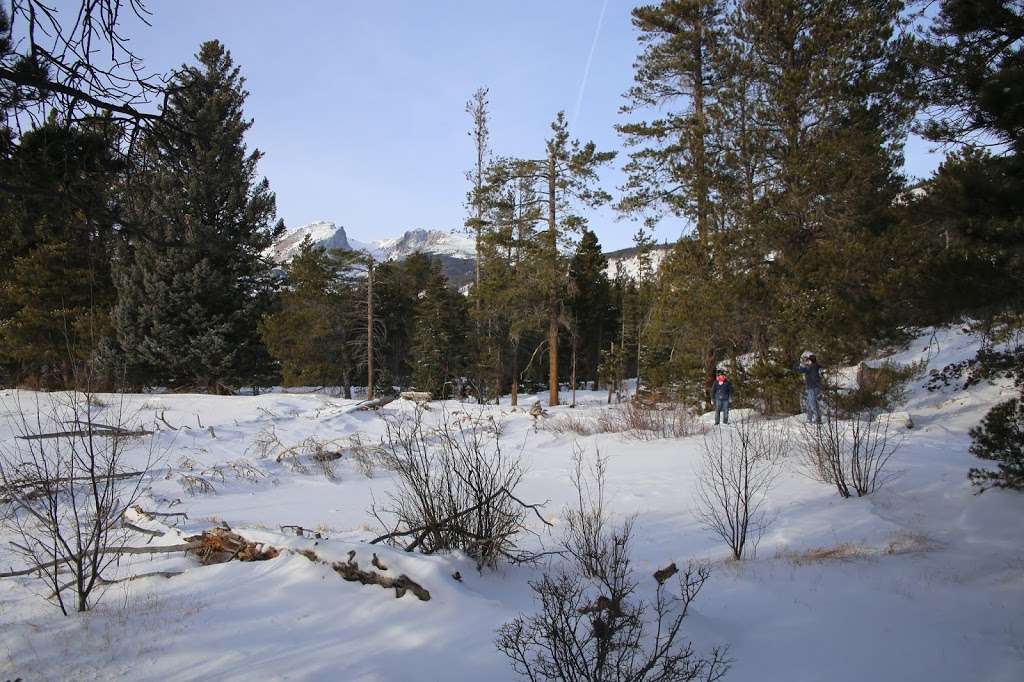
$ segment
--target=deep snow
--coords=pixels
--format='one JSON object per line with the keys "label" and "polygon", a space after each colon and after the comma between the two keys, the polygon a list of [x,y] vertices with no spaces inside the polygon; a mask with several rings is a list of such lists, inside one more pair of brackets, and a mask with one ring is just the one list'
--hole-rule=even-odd
{"label": "deep snow", "polygon": [[[1024,678],[1024,494],[995,490],[976,495],[965,474],[980,463],[968,453],[968,431],[1010,387],[990,384],[929,394],[918,379],[906,408],[916,424],[890,465],[897,477],[867,498],[842,500],[830,487],[803,476],[794,457],[766,501],[777,518],[750,561],[730,562],[726,549],[697,523],[692,512],[702,438],[637,441],[617,433],[582,437],[538,429],[525,411],[534,398],[525,396],[520,408],[433,403],[429,416],[462,411],[492,415],[504,423],[506,445],[521,447],[530,470],[519,492],[528,501],[548,501],[545,516],[556,524],[549,543],[557,536],[563,507],[570,502],[573,444],[608,455],[610,504],[616,515],[636,515],[635,564],[644,591],[654,587],[649,573],[670,562],[709,561],[713,572],[684,627],[699,651],[727,643],[734,663],[728,680],[984,680],[1018,682]],[[541,569],[507,567],[481,574],[463,557],[406,554],[374,546],[391,571],[407,573],[432,592],[429,603],[344,581],[327,568],[292,554],[264,562],[199,567],[181,555],[134,559],[121,573],[189,569],[183,576],[126,582],[110,589],[93,613],[65,618],[35,595],[45,589],[26,578],[0,580],[0,679],[125,679],[514,680],[493,642],[497,626],[534,606],[527,582]],[[334,482],[259,458],[253,441],[270,427],[285,445],[308,438],[380,437],[383,423],[378,413],[353,411],[355,403],[321,394],[274,393],[260,396],[134,395],[123,398],[150,428],[159,414],[181,431],[162,430],[152,437],[164,457],[151,478],[144,508],[188,512],[180,531],[187,536],[223,521],[245,536],[279,546],[310,547],[314,541],[281,534],[281,523],[321,529],[328,538],[315,547],[323,558],[341,559],[354,548],[361,565],[368,563],[375,524],[367,509],[394,486],[390,472],[379,470],[369,479],[343,459]],[[954,328],[927,335],[891,358],[901,363],[925,358],[934,369],[973,355],[978,341]],[[196,472],[244,458],[267,475],[254,484],[226,473],[215,494],[188,496],[177,479],[186,457]],[[30,404],[35,395],[8,391],[0,395],[0,438],[9,443],[14,403]],[[591,393],[574,414],[592,415],[603,409],[603,394]],[[850,551],[842,558],[810,559],[807,551],[847,546]],[[1,532],[0,567],[14,562]],[[410,403],[397,401],[385,410],[412,410]],[[555,407],[547,420],[571,411]],[[795,435],[799,416],[785,423]],[[171,535],[153,542],[174,543]]]}

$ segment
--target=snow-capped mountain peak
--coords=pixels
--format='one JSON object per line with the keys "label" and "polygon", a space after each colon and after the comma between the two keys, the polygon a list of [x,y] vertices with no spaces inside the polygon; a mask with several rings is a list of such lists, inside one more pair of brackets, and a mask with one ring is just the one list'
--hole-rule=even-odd
{"label": "snow-capped mountain peak", "polygon": [[353,248],[363,248],[380,260],[401,260],[416,252],[437,255],[451,256],[457,258],[470,259],[475,257],[475,247],[472,239],[443,230],[412,229],[407,231],[399,237],[383,239],[367,243],[352,241]]}
{"label": "snow-capped mountain peak", "polygon": [[302,242],[308,235],[314,244],[328,248],[335,248],[349,251],[353,248],[348,239],[344,227],[329,221],[316,221],[289,232],[273,245],[270,250],[276,262],[285,262],[289,260],[297,253]]}

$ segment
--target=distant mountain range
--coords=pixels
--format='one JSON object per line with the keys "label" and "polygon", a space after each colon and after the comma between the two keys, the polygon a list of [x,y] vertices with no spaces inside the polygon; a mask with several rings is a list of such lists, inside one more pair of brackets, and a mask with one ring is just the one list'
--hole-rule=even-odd
{"label": "distant mountain range", "polygon": [[[297,251],[307,235],[315,244],[329,248],[366,251],[379,261],[402,260],[414,253],[423,253],[441,262],[443,271],[453,286],[462,287],[472,281],[475,265],[475,249],[473,239],[444,230],[411,229],[399,236],[368,242],[362,242],[348,237],[344,227],[328,221],[318,221],[292,230],[271,247],[270,252],[276,262],[285,264]],[[620,267],[627,276],[635,277],[639,266],[636,248],[632,247],[606,253],[608,261],[607,275],[613,279]],[[652,259],[656,269],[671,246],[657,244]]]}

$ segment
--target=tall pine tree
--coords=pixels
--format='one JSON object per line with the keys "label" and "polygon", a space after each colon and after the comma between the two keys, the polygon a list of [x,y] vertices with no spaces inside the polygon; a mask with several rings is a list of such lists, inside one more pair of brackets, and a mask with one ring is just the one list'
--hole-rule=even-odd
{"label": "tall pine tree", "polygon": [[144,370],[147,380],[177,387],[189,386],[214,391],[269,382],[270,360],[257,329],[260,318],[268,310],[275,284],[270,261],[262,254],[284,230],[282,222],[275,222],[276,203],[266,179],[258,180],[256,174],[260,151],[248,151],[243,138],[253,122],[244,118],[245,82],[224,46],[212,40],[202,45],[196,57],[199,65],[182,67],[164,111],[164,121],[145,140],[146,171],[132,190],[137,199],[132,218],[144,227],[148,237],[136,239],[117,257],[116,270],[119,299],[115,316],[119,345],[131,364]]}

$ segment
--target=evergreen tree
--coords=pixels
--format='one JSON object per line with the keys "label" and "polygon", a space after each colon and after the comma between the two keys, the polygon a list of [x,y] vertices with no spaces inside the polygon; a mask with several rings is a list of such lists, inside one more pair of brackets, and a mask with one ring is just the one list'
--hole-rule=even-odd
{"label": "evergreen tree", "polygon": [[73,386],[82,364],[94,370],[96,353],[111,332],[109,319],[114,296],[108,256],[115,241],[112,190],[121,164],[115,159],[113,135],[103,119],[88,127],[61,125],[53,118],[49,123],[25,134],[11,156],[0,161],[3,182],[25,183],[34,190],[14,195],[3,195],[0,201],[0,220],[6,237],[0,247],[0,366],[7,364],[12,379],[56,388]]}
{"label": "evergreen tree", "polygon": [[415,384],[417,389],[430,392],[436,398],[445,398],[451,396],[465,369],[466,353],[466,332],[469,320],[465,297],[449,287],[446,279],[441,272],[440,264],[435,261],[431,265],[429,277],[416,305],[412,349]]}
{"label": "evergreen tree", "polygon": [[607,262],[596,234],[586,229],[569,264],[570,296],[568,304],[574,327],[574,352],[577,356],[578,379],[585,382],[599,382],[598,369],[601,352],[614,337],[615,323],[610,283],[607,274]]}
{"label": "evergreen tree", "polygon": [[412,350],[416,307],[420,292],[425,290],[431,271],[431,259],[420,253],[414,253],[403,261],[390,261],[378,264],[376,268],[375,293],[377,304],[376,317],[380,325],[380,350],[384,375],[379,383],[391,382],[405,388],[413,384]]}
{"label": "evergreen tree", "polygon": [[635,85],[626,93],[627,103],[622,112],[633,113],[655,109],[665,112],[655,120],[628,123],[617,126],[629,146],[636,147],[625,167],[628,178],[620,208],[626,211],[663,211],[693,219],[699,238],[706,239],[713,227],[712,193],[717,153],[712,144],[714,104],[719,96],[720,77],[716,47],[722,40],[723,4],[718,0],[666,0],[658,5],[643,5],[632,10],[633,24],[640,32],[638,39],[644,48],[635,65]]}
{"label": "evergreen tree", "polygon": [[345,398],[351,398],[351,388],[357,361],[357,336],[354,331],[362,311],[356,288],[353,284],[355,258],[350,252],[330,251],[313,245],[308,235],[285,269],[285,289],[281,296],[278,310],[266,316],[261,324],[262,336],[270,353],[280,364],[284,386],[320,385],[325,386],[342,386]]}
{"label": "evergreen tree", "polygon": [[1004,0],[941,0],[936,18],[920,46],[921,65],[926,69],[926,92],[930,115],[920,129],[931,140],[953,144],[976,143],[983,145],[994,140],[1018,155],[1024,153],[1024,111],[1021,106],[1024,95],[1024,10],[1019,2]]}
{"label": "evergreen tree", "polygon": [[615,152],[599,152],[593,142],[582,143],[570,138],[564,112],[559,112],[551,125],[552,135],[546,142],[546,157],[541,160],[521,163],[518,175],[534,178],[546,226],[534,252],[536,258],[538,281],[546,297],[549,405],[559,405],[558,387],[559,373],[559,332],[563,317],[562,303],[565,299],[566,267],[564,251],[572,246],[574,236],[583,230],[586,221],[573,211],[580,206],[596,207],[610,200],[609,194],[596,187],[597,170],[614,158]]}
{"label": "evergreen tree", "polygon": [[164,122],[146,138],[143,150],[148,168],[138,185],[131,188],[137,199],[133,217],[146,228],[147,238],[135,239],[116,259],[119,299],[115,316],[120,347],[129,361],[146,370],[148,380],[174,386],[194,386],[214,391],[270,381],[270,361],[258,331],[258,322],[270,305],[275,285],[270,263],[263,253],[285,229],[280,221],[275,224],[275,198],[266,180],[256,180],[260,151],[248,151],[243,138],[253,122],[244,118],[245,84],[228,51],[217,41],[203,43],[197,56],[199,66],[183,66],[164,110]]}
{"label": "evergreen tree", "polygon": [[783,363],[792,364],[802,347],[815,347],[838,359],[861,351],[872,332],[860,323],[876,304],[862,283],[878,271],[873,237],[893,222],[890,208],[903,187],[898,172],[901,145],[912,113],[906,92],[906,43],[899,33],[902,3],[873,1],[745,0],[735,21],[736,36],[747,48],[746,74],[757,86],[756,114],[765,156],[762,196],[757,201],[757,222],[753,225],[757,259],[770,258],[772,265],[763,272],[771,300],[767,331],[774,346],[783,349]]}
{"label": "evergreen tree", "polygon": [[[947,160],[911,201],[904,202],[905,242],[914,252],[897,285],[914,282],[914,301],[904,313],[915,323],[938,324],[966,315],[987,319],[1007,309],[1021,311],[1024,294],[1024,116],[1024,86],[1020,85],[1024,61],[1024,12],[1017,2],[985,1],[944,0],[920,52],[927,77],[926,100],[930,116],[921,127],[921,132],[934,141],[964,146]],[[996,153],[986,149],[994,143]]]}
{"label": "evergreen tree", "polygon": [[488,114],[488,88],[478,88],[464,108],[473,121],[469,134],[474,143],[474,164],[466,176],[471,185],[466,199],[470,215],[466,219],[466,227],[474,237],[475,253],[475,267],[473,289],[473,304],[472,361],[470,365],[470,382],[480,403],[486,402],[490,389],[500,396],[501,371],[500,352],[500,341],[495,338],[495,321],[492,316],[493,310],[485,311],[482,307],[481,274],[485,258],[483,239],[490,222],[486,217],[493,207],[494,189],[487,178],[490,161]]}

